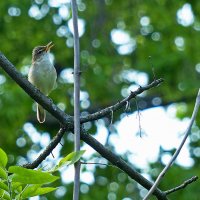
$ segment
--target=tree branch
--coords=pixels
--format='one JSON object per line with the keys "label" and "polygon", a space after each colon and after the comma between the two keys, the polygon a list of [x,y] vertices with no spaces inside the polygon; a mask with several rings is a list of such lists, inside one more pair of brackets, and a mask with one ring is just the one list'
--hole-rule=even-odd
{"label": "tree branch", "polygon": [[193,124],[195,120],[199,109],[200,103],[200,88],[197,95],[196,101],[193,112],[191,119],[191,120],[187,129],[185,133],[185,135],[176,151],[175,152],[169,162],[162,171],[157,178],[154,184],[147,194],[143,200],[147,200],[153,192],[157,187],[159,184],[161,180],[172,165],[176,159],[180,152],[190,132]]}
{"label": "tree branch", "polygon": [[[66,125],[72,128],[73,129],[74,118],[71,116],[65,113],[61,110],[53,103],[51,99],[43,94],[35,87],[19,72],[17,70],[9,60],[0,52],[0,65],[5,72],[26,92],[29,96],[41,105],[50,113],[61,123]],[[131,92],[131,94],[114,105],[110,106],[99,111],[95,113],[91,114],[85,116],[80,118],[80,122],[83,123],[90,121],[98,120],[99,119],[111,113],[111,110],[116,111],[125,106],[127,101],[129,101],[133,98],[145,91],[158,86],[165,80],[161,79],[157,79],[148,85],[143,87],[139,87],[136,91]]]}
{"label": "tree branch", "polygon": [[[29,83],[27,79],[22,76],[16,69],[10,61],[0,52],[0,65],[4,71],[6,71],[9,76],[14,80],[15,80],[18,85],[33,99],[40,104],[56,118],[62,124],[66,126],[66,130],[69,130],[73,132],[73,117],[64,113],[63,111],[58,108],[57,107],[49,98],[44,95],[30,83]],[[94,149],[97,151],[104,157],[113,164],[115,165],[130,176],[131,178],[135,180],[141,185],[147,189],[148,189],[153,185],[150,182],[137,172],[124,161],[119,157],[110,151],[108,150],[100,143],[94,138],[90,135],[83,133],[81,135],[81,139],[88,144]],[[139,88],[136,92],[137,94],[136,95],[141,93],[146,90],[156,86],[160,84],[163,81],[159,81],[157,80],[152,83],[151,82],[150,86],[147,86],[142,89]],[[167,200],[167,198],[161,190],[157,189],[154,192],[155,196],[160,200]],[[86,118],[85,122],[89,120],[93,120],[97,119],[97,115],[95,113],[94,118],[92,117],[87,118],[87,115],[85,118]],[[83,116],[82,119],[82,123],[84,123],[84,118]],[[101,113],[99,117],[100,119],[103,115]],[[124,104],[125,103],[121,103],[121,108]],[[125,102],[128,100],[125,98],[126,100],[125,100],[121,102]],[[120,107],[119,105],[115,105],[118,106],[118,110]]]}
{"label": "tree branch", "polygon": [[[81,139],[84,141],[94,149],[101,155],[105,158],[111,163],[123,171],[137,182],[143,186],[144,188],[148,188],[150,189],[152,185],[152,183],[145,178],[139,173],[136,171],[121,158],[108,149],[95,139],[88,134],[83,131],[82,131],[81,135]],[[157,188],[154,192],[154,195],[160,200],[167,200],[165,193],[158,189]]]}
{"label": "tree branch", "polygon": [[198,178],[197,176],[193,176],[193,177],[185,181],[180,185],[176,187],[169,190],[165,191],[165,194],[168,195],[177,191],[181,189],[183,189],[189,185],[190,184],[196,181]]}
{"label": "tree branch", "polygon": [[81,118],[81,123],[84,123],[89,121],[93,121],[101,118],[109,114],[113,111],[113,112],[117,110],[118,110],[124,106],[126,106],[127,102],[134,98],[138,95],[145,91],[157,86],[163,82],[164,80],[162,78],[154,80],[152,83],[151,83],[148,85],[143,87],[139,87],[136,91],[131,92],[129,96],[120,101],[114,105],[110,106],[99,111],[95,113],[87,115],[87,116]]}
{"label": "tree branch", "polygon": [[61,140],[61,139],[66,131],[66,127],[62,127],[56,135],[51,141],[49,145],[46,148],[38,157],[34,162],[25,164],[25,165],[22,166],[29,169],[33,169],[39,166],[39,163],[40,165],[42,161],[46,159],[46,158],[52,151],[57,145]]}
{"label": "tree branch", "polygon": [[5,72],[25,91],[28,95],[38,103],[41,105],[48,111],[61,123],[73,128],[73,117],[65,113],[54,104],[51,99],[46,96],[42,93],[35,87],[19,72],[17,70],[9,60],[0,52],[0,65]]}

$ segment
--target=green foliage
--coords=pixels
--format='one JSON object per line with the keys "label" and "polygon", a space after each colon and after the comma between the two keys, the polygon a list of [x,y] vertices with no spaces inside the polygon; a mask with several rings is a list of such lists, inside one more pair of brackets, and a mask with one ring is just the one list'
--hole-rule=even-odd
{"label": "green foliage", "polygon": [[81,150],[79,151],[73,152],[69,154],[65,157],[63,158],[59,161],[58,166],[57,164],[53,170],[54,171],[56,171],[60,169],[65,166],[73,165],[75,163],[79,160],[80,160],[81,156],[85,153],[85,150]]}
{"label": "green foliage", "polygon": [[57,189],[58,188],[50,187],[42,187],[46,184],[52,183],[58,179],[58,177],[53,175],[52,174],[48,172],[44,172],[40,170],[36,170],[26,169],[22,167],[18,166],[10,166],[7,171],[7,168],[6,170],[7,157],[6,153],[1,149],[0,150],[0,155],[1,163],[3,163],[3,166],[1,166],[0,179],[0,191],[1,199],[11,200],[14,199],[18,200],[25,199],[29,198],[30,197],[41,195],[51,192]]}
{"label": "green foliage", "polygon": [[0,147],[0,167],[5,167],[7,163],[8,159],[6,154]]}
{"label": "green foliage", "polygon": [[26,199],[30,197],[37,196],[49,193],[57,189],[58,188],[52,187],[43,187],[44,185],[52,183],[57,180],[60,178],[51,174],[65,165],[66,166],[72,165],[79,160],[85,151],[84,150],[76,152],[73,152],[68,155],[62,159],[60,161],[54,170],[45,172],[40,170],[41,169],[36,170],[28,169],[18,166],[10,166],[7,170],[6,166],[7,162],[7,156],[5,152],[0,148],[0,160],[3,164],[0,168],[0,195],[2,199],[10,200],[14,199],[19,200]]}
{"label": "green foliage", "polygon": [[16,182],[20,182],[24,184],[45,184],[53,182],[59,178],[57,177],[56,177],[46,172],[36,171],[37,170],[26,169],[22,167],[18,166],[12,166],[7,170],[11,173],[13,173],[12,177],[12,181]]}
{"label": "green foliage", "polygon": [[56,188],[48,187],[40,187],[40,185],[31,185],[27,187],[24,191],[22,195],[22,198],[25,198],[23,199],[31,197],[36,196],[42,195],[53,191],[57,189]]}

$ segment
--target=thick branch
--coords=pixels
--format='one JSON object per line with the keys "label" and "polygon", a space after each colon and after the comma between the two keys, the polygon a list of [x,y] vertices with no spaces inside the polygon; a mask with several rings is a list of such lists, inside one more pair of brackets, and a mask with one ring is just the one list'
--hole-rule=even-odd
{"label": "thick branch", "polygon": [[43,94],[35,87],[19,72],[17,70],[9,60],[0,52],[0,65],[3,69],[24,91],[33,99],[41,105],[55,117],[60,123],[68,125],[69,127],[73,127],[73,117],[69,115],[66,114],[55,105],[50,98],[49,98]]}
{"label": "thick branch", "polygon": [[[11,62],[0,52],[0,65],[7,74],[14,80],[15,80],[18,85],[33,99],[41,105],[50,113],[61,123],[67,125],[73,129],[73,116],[71,116],[65,113],[61,110],[53,103],[51,99],[44,95],[25,78],[22,74],[18,72]],[[95,113],[91,114],[85,116],[80,119],[81,123],[84,123],[89,121],[93,121],[101,118],[104,117],[109,114],[113,111],[119,110],[121,108],[126,105],[127,101],[129,101],[133,98],[145,91],[157,86],[164,81],[162,80],[164,79],[157,79],[148,85],[144,87],[139,87],[136,91],[132,92],[131,93],[127,98],[125,98],[114,105],[110,106],[99,111]]]}
{"label": "thick branch", "polygon": [[[58,108],[57,107],[51,100],[44,95],[32,85],[28,82],[28,80],[21,75],[12,64],[7,59],[1,52],[0,54],[0,65],[4,71],[6,71],[9,76],[18,83],[23,90],[32,98],[40,104],[54,116],[59,121],[64,125],[67,125],[67,130],[71,130],[73,133],[73,117],[70,116],[66,114]],[[115,165],[130,176],[131,178],[135,180],[141,185],[147,189],[149,189],[152,184],[141,175],[128,165],[127,163],[110,151],[109,151],[95,139],[90,135],[81,133],[81,139],[91,146],[91,147],[97,151],[104,157],[113,164]],[[158,189],[157,188],[154,192],[155,196],[160,200],[167,200],[164,193]],[[95,115],[89,115],[94,117],[90,117],[90,120],[94,120],[97,118],[97,117],[96,113]],[[163,81],[157,82],[159,81],[155,81],[152,83],[156,82],[157,83],[150,86],[154,87]],[[139,89],[140,93],[145,90],[149,89],[148,85],[145,89]],[[86,115],[86,118],[85,122],[89,120]],[[84,123],[84,116],[82,119],[82,123]],[[126,103],[127,100],[122,101]],[[100,114],[99,119],[101,115],[102,117],[102,114]]]}
{"label": "thick branch", "polygon": [[[99,142],[88,134],[82,132],[81,137],[82,140],[84,141],[94,149],[105,158],[114,165],[123,171],[137,182],[141,184],[143,187],[147,189],[148,188],[150,189],[152,185],[153,184],[142,176],[130,166],[121,158],[109,150]],[[154,192],[154,195],[160,200],[167,200],[165,193],[158,189],[157,188]]]}
{"label": "thick branch", "polygon": [[[25,78],[22,74],[18,72],[11,62],[0,52],[0,65],[7,73],[29,96],[41,105],[58,120],[61,124],[66,125],[72,130],[74,126],[73,123],[74,118],[60,110],[52,101],[51,99],[44,95]],[[157,79],[148,85],[144,87],[139,87],[136,91],[132,92],[131,93],[127,98],[125,98],[116,104],[103,109],[100,111],[80,118],[81,123],[83,123],[99,119],[109,114],[114,111],[118,110],[124,106],[133,98],[145,91],[157,86],[164,81],[162,80],[164,79]]]}

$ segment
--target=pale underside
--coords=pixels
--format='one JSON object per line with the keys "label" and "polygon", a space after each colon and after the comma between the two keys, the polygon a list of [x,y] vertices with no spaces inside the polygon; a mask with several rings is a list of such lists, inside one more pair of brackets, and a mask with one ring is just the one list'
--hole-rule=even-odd
{"label": "pale underside", "polygon": [[47,95],[54,89],[56,84],[57,74],[55,69],[53,65],[50,61],[48,55],[44,55],[40,60],[33,63],[30,69],[29,73],[28,80],[34,85],[42,92],[46,95]]}
{"label": "pale underside", "polygon": [[[28,80],[35,86],[43,93],[46,95],[47,95],[55,88],[56,84],[57,74],[55,69],[52,63],[50,62],[48,53],[46,53],[34,62],[31,67],[28,76]],[[46,113],[45,115],[45,111],[38,103],[37,106],[37,118],[40,123],[42,123],[45,121]]]}

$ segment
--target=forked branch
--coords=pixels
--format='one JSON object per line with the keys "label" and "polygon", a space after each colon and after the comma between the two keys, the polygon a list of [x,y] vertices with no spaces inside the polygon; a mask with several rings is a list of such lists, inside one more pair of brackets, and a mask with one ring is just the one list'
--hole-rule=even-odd
{"label": "forked branch", "polygon": [[[41,105],[50,113],[64,126],[66,126],[66,131],[73,131],[74,126],[73,125],[73,117],[65,113],[56,106],[52,101],[52,100],[44,95],[30,83],[28,81],[25,77],[23,77],[21,73],[19,73],[12,63],[0,52],[0,65],[5,72],[14,80],[15,80],[18,85],[33,99]],[[94,138],[90,135],[82,132],[81,135],[81,139],[84,141],[99,153],[111,163],[119,168],[145,188],[149,190],[153,183],[150,182],[139,173],[122,159],[106,148]],[[126,105],[128,100],[129,101],[136,96],[144,91],[157,86],[164,81],[162,79],[158,79],[153,81],[152,83],[144,87],[141,87],[137,90],[131,93],[129,96],[118,103],[112,106],[114,112],[115,111]],[[94,120],[99,119],[110,113],[110,107],[103,109],[101,113],[101,111],[81,118],[81,123]],[[167,200],[166,194],[157,188],[156,188],[153,194],[160,200]]]}

